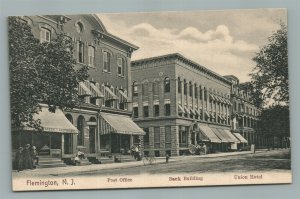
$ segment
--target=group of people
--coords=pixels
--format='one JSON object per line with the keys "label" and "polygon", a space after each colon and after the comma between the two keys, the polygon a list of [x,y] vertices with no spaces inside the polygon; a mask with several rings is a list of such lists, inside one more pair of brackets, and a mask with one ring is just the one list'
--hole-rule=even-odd
{"label": "group of people", "polygon": [[131,148],[131,155],[138,161],[140,161],[142,158],[140,147],[140,144],[136,145],[133,145]]}
{"label": "group of people", "polygon": [[39,164],[39,157],[35,146],[30,147],[32,146],[29,144],[27,144],[23,147],[19,147],[15,158],[16,167],[18,171],[18,172],[27,169],[33,169],[37,167],[35,166]]}
{"label": "group of people", "polygon": [[195,153],[198,153],[200,155],[206,155],[207,151],[207,148],[205,143],[200,143],[196,145],[197,152]]}
{"label": "group of people", "polygon": [[80,151],[80,148],[77,153],[73,159],[73,164],[76,165],[80,165],[82,159],[85,159],[85,155],[84,152]]}

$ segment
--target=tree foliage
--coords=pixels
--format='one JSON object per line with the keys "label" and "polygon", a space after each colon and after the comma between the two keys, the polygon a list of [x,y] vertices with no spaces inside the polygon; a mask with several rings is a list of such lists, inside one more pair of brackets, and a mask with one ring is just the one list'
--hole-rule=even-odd
{"label": "tree foliage", "polygon": [[290,125],[289,116],[289,107],[287,106],[275,105],[277,106],[272,106],[262,110],[262,112],[260,116],[260,124],[262,132],[267,136],[288,137],[290,136]]}
{"label": "tree foliage", "polygon": [[11,111],[12,127],[19,127],[26,123],[35,128],[39,128],[41,122],[33,120],[33,115],[40,111],[39,103],[46,103],[49,107],[49,111],[55,112],[57,107],[63,109],[66,107],[72,108],[78,104],[78,83],[83,80],[87,79],[88,75],[86,65],[79,69],[75,69],[75,61],[73,57],[73,44],[71,40],[62,33],[58,33],[49,43],[47,42],[40,43],[38,39],[36,39],[32,33],[31,28],[25,21],[18,17],[10,17],[8,25],[9,31],[9,53],[10,85]]}
{"label": "tree foliage", "polygon": [[251,81],[253,86],[254,92],[254,97],[257,104],[262,105],[262,103],[266,103],[266,99],[272,99],[275,103],[279,103],[283,102],[287,104],[289,100],[289,95],[288,91],[289,86],[288,81],[288,60],[287,37],[287,27],[282,22],[279,29],[268,38],[268,43],[260,49],[260,50],[252,60],[257,63],[251,75]]}

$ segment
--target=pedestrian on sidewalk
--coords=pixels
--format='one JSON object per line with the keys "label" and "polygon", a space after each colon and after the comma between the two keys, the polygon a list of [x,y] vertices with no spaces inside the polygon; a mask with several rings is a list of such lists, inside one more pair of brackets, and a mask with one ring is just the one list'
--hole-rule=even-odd
{"label": "pedestrian on sidewalk", "polygon": [[23,152],[23,156],[24,160],[23,164],[25,165],[23,165],[24,167],[22,168],[27,169],[33,169],[32,160],[30,146],[30,144],[26,144],[25,147],[24,151]]}
{"label": "pedestrian on sidewalk", "polygon": [[32,162],[33,166],[38,165],[39,165],[39,157],[35,146],[32,146],[31,154],[32,158]]}
{"label": "pedestrian on sidewalk", "polygon": [[17,152],[16,154],[15,161],[17,169],[18,172],[23,170],[23,159],[24,161],[23,154],[23,147],[19,147]]}

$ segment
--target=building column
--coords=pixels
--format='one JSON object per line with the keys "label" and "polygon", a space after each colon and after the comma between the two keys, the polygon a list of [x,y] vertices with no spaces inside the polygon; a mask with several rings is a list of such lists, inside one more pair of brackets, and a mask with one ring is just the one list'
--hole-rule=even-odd
{"label": "building column", "polygon": [[160,152],[160,156],[164,156],[166,155],[165,146],[165,127],[163,126],[161,127],[160,128],[160,150],[161,148]]}
{"label": "building column", "polygon": [[64,134],[62,134],[61,137],[61,159],[63,157],[65,149],[64,148]]}
{"label": "building column", "polygon": [[154,147],[154,127],[149,127],[149,146],[150,152],[149,150],[149,155],[154,156],[154,149],[153,151]]}
{"label": "building column", "polygon": [[201,96],[202,110],[201,109],[202,113],[201,112],[202,117],[201,120],[203,121],[205,117],[204,114],[204,88],[205,87],[201,86]]}
{"label": "building column", "polygon": [[171,155],[174,156],[178,156],[179,154],[179,126],[171,126]]}

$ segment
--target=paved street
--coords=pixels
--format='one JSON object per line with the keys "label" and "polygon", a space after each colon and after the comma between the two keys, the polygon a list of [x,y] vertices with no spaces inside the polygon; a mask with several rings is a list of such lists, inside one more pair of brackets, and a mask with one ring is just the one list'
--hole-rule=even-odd
{"label": "paved street", "polygon": [[157,158],[155,165],[148,165],[144,166],[142,161],[136,162],[105,164],[82,166],[70,166],[62,168],[40,169],[23,171],[21,172],[13,172],[13,177],[19,177],[32,176],[40,177],[44,176],[51,177],[83,176],[126,175],[142,174],[146,173],[151,174],[182,173],[208,173],[244,171],[286,171],[291,169],[290,151],[286,149],[282,150],[264,151],[259,151],[254,154],[247,152],[241,152],[217,154],[213,154],[205,156],[198,156],[172,157],[167,165],[164,158]]}

